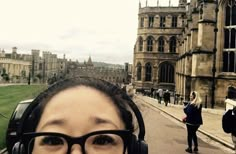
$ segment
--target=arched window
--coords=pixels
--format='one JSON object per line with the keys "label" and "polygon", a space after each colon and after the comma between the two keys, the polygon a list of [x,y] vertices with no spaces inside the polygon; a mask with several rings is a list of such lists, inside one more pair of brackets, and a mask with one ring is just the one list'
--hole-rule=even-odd
{"label": "arched window", "polygon": [[172,83],[174,83],[174,67],[170,64],[167,62],[165,62],[160,65],[159,74],[159,82]]}
{"label": "arched window", "polygon": [[230,58],[229,68],[229,72],[235,72],[235,53],[234,52],[230,52],[229,58]]}
{"label": "arched window", "polygon": [[224,40],[223,59],[223,72],[236,72],[236,62],[235,64],[236,58],[236,49],[235,51],[236,45],[236,28],[235,30],[236,22],[236,1],[234,0],[228,0],[225,7],[225,17],[224,36]]}
{"label": "arched window", "polygon": [[153,27],[154,23],[154,16],[149,16],[148,20],[149,18],[148,23],[148,27],[151,28]]}
{"label": "arched window", "polygon": [[224,48],[229,48],[229,29],[225,29],[224,32],[225,32],[224,35]]}
{"label": "arched window", "polygon": [[138,47],[139,50],[137,51],[143,51],[143,40],[141,36],[139,39],[139,49]]}
{"label": "arched window", "polygon": [[140,81],[141,80],[141,76],[142,68],[141,63],[138,63],[137,66],[137,81]]}
{"label": "arched window", "polygon": [[164,52],[164,46],[165,44],[164,39],[165,38],[161,37],[158,39],[158,52]]}
{"label": "arched window", "polygon": [[231,12],[230,14],[231,11],[230,6],[227,6],[226,9],[225,24],[225,26],[229,26],[230,24],[230,16]]}
{"label": "arched window", "polygon": [[151,81],[152,75],[152,67],[150,63],[146,63],[145,68],[145,81]]}
{"label": "arched window", "polygon": [[231,29],[231,43],[230,48],[235,48],[235,45],[236,41],[235,43],[236,38],[235,40],[236,35],[235,37],[236,30],[235,29]]}
{"label": "arched window", "polygon": [[165,24],[166,21],[166,17],[164,16],[160,16],[160,27],[162,28],[166,27]]}
{"label": "arched window", "polygon": [[172,16],[172,26],[173,28],[177,27],[178,19],[178,17],[176,16]]}
{"label": "arched window", "polygon": [[141,17],[140,20],[140,27],[143,28],[144,26],[144,17]]}
{"label": "arched window", "polygon": [[147,51],[153,51],[153,42],[154,40],[150,35],[147,39]]}
{"label": "arched window", "polygon": [[232,19],[231,17],[232,21],[232,25],[236,25],[236,4],[235,0],[233,0],[235,1],[231,3],[235,3],[234,4],[232,8]]}
{"label": "arched window", "polygon": [[169,49],[171,53],[175,53],[176,51],[176,38],[174,36],[170,38]]}
{"label": "arched window", "polygon": [[228,61],[229,57],[228,59],[228,53],[227,52],[223,52],[223,72],[228,72]]}
{"label": "arched window", "polygon": [[235,62],[236,58],[236,55],[234,51],[230,51],[232,52],[223,52],[223,72],[236,72],[236,66]]}

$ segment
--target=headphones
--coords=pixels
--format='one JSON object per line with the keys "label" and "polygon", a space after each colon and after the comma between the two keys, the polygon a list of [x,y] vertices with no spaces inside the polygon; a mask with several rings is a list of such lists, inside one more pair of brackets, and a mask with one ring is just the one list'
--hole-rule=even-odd
{"label": "headphones", "polygon": [[[119,88],[118,88],[114,85],[106,81],[89,77],[79,77],[80,80],[88,80],[86,81],[95,80],[101,82],[106,85],[111,86],[115,88],[120,90],[125,97],[128,98],[128,105],[134,113],[138,123],[139,129],[138,137],[132,133],[132,137],[130,145],[128,145],[128,154],[148,154],[148,146],[144,139],[145,133],[145,128],[144,121],[142,115],[137,106],[128,95]],[[24,133],[24,130],[27,124],[28,120],[31,115],[40,104],[38,100],[42,99],[43,95],[47,94],[46,92],[50,90],[51,88],[60,86],[61,81],[60,83],[59,81],[51,86],[44,92],[38,95],[34,100],[27,108],[23,114],[21,120],[20,119],[20,124],[17,130],[17,133],[20,138],[20,140],[16,142],[12,149],[12,154],[26,154],[26,150],[23,142],[22,141],[21,137]],[[61,82],[66,81],[73,79],[73,78],[69,79],[66,79]]]}

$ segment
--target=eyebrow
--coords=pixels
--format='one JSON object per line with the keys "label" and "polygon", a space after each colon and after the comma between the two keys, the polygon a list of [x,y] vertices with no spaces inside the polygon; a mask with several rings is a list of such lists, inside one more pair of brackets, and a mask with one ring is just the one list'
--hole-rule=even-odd
{"label": "eyebrow", "polygon": [[96,125],[97,124],[110,124],[116,127],[117,129],[118,127],[118,126],[110,120],[106,119],[104,119],[97,117],[92,117],[94,120]]}
{"label": "eyebrow", "polygon": [[48,126],[52,125],[56,125],[60,126],[64,124],[65,124],[65,120],[63,119],[54,119],[56,120],[52,120],[45,123],[41,128],[42,129]]}
{"label": "eyebrow", "polygon": [[[91,117],[92,121],[94,121],[96,125],[97,124],[110,124],[114,126],[116,128],[118,128],[118,126],[110,120],[109,119],[105,119],[97,117]],[[61,126],[65,124],[66,122],[66,120],[64,119],[55,119],[50,121],[49,121],[44,124],[41,128],[42,129],[48,126],[52,125],[56,125]]]}

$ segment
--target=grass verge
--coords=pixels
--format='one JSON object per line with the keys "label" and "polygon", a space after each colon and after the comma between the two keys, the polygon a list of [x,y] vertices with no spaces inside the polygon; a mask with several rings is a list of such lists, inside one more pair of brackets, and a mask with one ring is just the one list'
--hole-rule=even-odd
{"label": "grass verge", "polygon": [[10,86],[0,87],[0,149],[3,149],[5,146],[5,135],[7,127],[9,120],[10,117],[18,102],[22,101],[23,100],[30,99],[35,97],[42,91],[48,87],[45,85],[12,85]]}

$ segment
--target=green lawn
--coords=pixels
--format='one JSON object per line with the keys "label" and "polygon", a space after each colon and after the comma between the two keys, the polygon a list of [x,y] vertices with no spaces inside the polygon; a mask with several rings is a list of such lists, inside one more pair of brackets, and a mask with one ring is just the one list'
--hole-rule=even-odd
{"label": "green lawn", "polygon": [[45,85],[16,85],[12,86],[0,87],[0,149],[3,149],[5,146],[5,134],[9,119],[4,118],[2,115],[3,115],[9,118],[11,115],[18,102],[24,100],[33,98],[43,90],[48,87]]}

